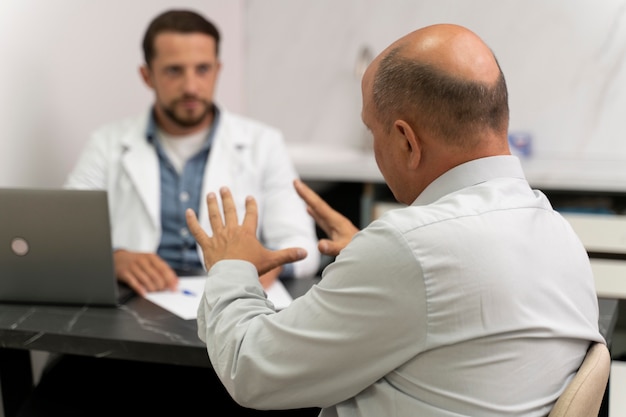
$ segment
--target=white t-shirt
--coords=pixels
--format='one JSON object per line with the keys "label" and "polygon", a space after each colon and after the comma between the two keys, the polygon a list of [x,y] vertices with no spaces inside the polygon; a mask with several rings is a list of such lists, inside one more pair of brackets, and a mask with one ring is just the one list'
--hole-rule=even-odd
{"label": "white t-shirt", "polygon": [[164,151],[178,173],[181,173],[187,160],[199,152],[203,145],[208,133],[209,127],[199,132],[183,136],[177,136],[171,135],[160,129],[157,129],[157,139],[160,143]]}

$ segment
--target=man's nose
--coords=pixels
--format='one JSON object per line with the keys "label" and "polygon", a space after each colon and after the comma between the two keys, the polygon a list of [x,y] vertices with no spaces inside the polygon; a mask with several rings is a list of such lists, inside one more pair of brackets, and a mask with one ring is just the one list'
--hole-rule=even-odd
{"label": "man's nose", "polygon": [[197,93],[198,83],[199,82],[197,74],[191,70],[186,71],[184,76],[183,83],[184,92],[188,94],[193,94]]}

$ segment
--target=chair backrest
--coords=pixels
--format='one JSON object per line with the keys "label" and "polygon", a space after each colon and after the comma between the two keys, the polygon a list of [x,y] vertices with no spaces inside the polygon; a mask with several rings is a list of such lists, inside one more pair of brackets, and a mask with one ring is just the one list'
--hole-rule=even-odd
{"label": "chair backrest", "polygon": [[548,417],[597,417],[600,409],[609,378],[611,361],[609,350],[604,343],[593,343],[579,369],[564,391],[556,402]]}

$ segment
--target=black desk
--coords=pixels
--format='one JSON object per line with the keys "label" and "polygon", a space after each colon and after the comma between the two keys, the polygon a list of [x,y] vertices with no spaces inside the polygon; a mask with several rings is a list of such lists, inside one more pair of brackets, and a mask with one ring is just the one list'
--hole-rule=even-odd
{"label": "black desk", "polygon": [[[204,343],[197,337],[197,320],[184,320],[164,309],[141,297],[135,296],[118,308],[57,306],[40,306],[17,304],[0,304],[0,380],[5,417],[11,417],[16,413],[20,405],[33,387],[32,368],[30,357],[30,350],[80,355],[203,367],[211,367]],[[294,298],[304,294],[320,278],[283,280],[287,289]]]}
{"label": "black desk", "polygon": [[[196,320],[184,320],[140,297],[134,297],[120,308],[44,306],[9,304],[0,304],[0,380],[5,416],[12,417],[33,386],[30,350],[163,363],[207,367],[211,367],[204,344],[198,338]],[[600,330],[610,344],[617,318],[618,302],[612,299],[600,299]],[[285,281],[285,286],[294,298],[303,295],[319,278]]]}

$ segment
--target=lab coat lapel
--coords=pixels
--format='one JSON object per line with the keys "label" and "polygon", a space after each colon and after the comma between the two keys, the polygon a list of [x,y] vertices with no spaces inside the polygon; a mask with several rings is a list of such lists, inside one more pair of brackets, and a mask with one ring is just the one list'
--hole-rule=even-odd
{"label": "lab coat lapel", "polygon": [[[231,123],[229,118],[225,115],[221,122],[214,138],[207,165],[204,174],[199,217],[202,225],[206,230],[210,230],[210,226],[208,220],[208,211],[206,203],[206,196],[208,192],[214,192],[219,195],[219,189],[224,186],[228,187],[233,191],[239,188],[237,182],[245,180],[246,176],[242,174],[242,170],[249,169],[246,165],[244,155],[247,147],[249,146],[248,139],[236,134]],[[221,210],[221,199],[217,199]]]}
{"label": "lab coat lapel", "polygon": [[124,168],[143,204],[145,210],[155,227],[160,228],[160,182],[159,163],[157,154],[152,146],[151,146],[143,136],[140,140],[126,144],[126,151],[122,157],[122,164]]}

